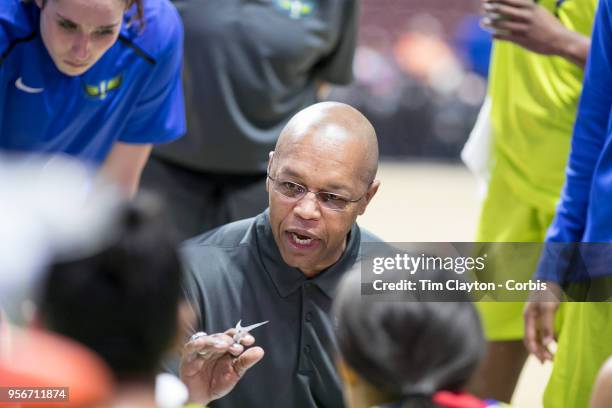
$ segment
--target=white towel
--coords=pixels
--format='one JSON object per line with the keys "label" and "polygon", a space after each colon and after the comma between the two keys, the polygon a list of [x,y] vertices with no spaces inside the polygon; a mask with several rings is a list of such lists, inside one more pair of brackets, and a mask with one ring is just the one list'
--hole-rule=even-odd
{"label": "white towel", "polygon": [[477,179],[478,185],[478,193],[481,198],[485,197],[490,179],[491,167],[493,163],[491,125],[490,121],[491,105],[490,98],[487,96],[484,101],[475,124],[461,152],[461,159],[470,171],[474,174]]}

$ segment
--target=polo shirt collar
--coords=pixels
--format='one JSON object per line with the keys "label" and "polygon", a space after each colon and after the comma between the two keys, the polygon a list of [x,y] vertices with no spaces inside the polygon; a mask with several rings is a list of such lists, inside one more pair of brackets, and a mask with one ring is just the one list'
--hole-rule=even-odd
{"label": "polo shirt collar", "polygon": [[335,294],[336,288],[343,274],[356,264],[359,256],[361,236],[359,227],[355,223],[350,230],[346,248],[339,260],[333,265],[309,280],[299,269],[291,267],[284,262],[273,236],[269,218],[269,209],[257,217],[255,228],[255,241],[260,258],[265,269],[275,286],[280,296],[284,298],[296,291],[307,281],[313,284],[323,291],[331,299]]}

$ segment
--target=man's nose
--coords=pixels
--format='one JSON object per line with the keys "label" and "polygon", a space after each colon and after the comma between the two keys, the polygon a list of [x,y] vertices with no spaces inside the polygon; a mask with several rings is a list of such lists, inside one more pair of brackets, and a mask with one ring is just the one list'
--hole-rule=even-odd
{"label": "man's nose", "polygon": [[87,60],[89,56],[89,52],[90,42],[88,36],[82,33],[79,33],[74,40],[72,50],[73,55],[78,62]]}
{"label": "man's nose", "polygon": [[317,219],[321,216],[320,211],[320,207],[318,201],[317,195],[311,192],[307,192],[295,205],[294,210],[296,214],[301,218],[306,220]]}

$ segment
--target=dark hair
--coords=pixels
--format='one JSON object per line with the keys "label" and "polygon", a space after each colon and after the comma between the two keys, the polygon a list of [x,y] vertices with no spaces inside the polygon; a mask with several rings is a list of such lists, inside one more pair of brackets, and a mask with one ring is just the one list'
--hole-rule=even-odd
{"label": "dark hair", "polygon": [[156,201],[141,197],[117,210],[109,245],[93,254],[81,259],[61,260],[53,264],[41,288],[39,307],[42,323],[49,329],[77,340],[98,353],[109,365],[118,379],[147,377],[154,375],[164,355],[168,350],[177,332],[177,310],[180,297],[181,270],[176,249],[177,242]]}
{"label": "dark hair", "polygon": [[[135,5],[136,8],[135,13],[130,20],[130,23],[136,23],[140,26],[141,30],[145,25],[144,18],[144,8],[143,4],[144,0],[122,0],[127,3],[126,5],[126,9],[129,9]],[[43,8],[48,0],[42,0]],[[34,1],[32,0],[21,0],[27,2]]]}
{"label": "dark hair", "polygon": [[[437,407],[431,398],[438,390],[459,391],[464,387],[479,363],[484,347],[484,340],[478,316],[467,295],[459,302],[431,302],[421,301],[409,291],[402,292],[399,301],[380,301],[373,295],[367,298],[360,293],[361,283],[361,271],[353,271],[343,279],[334,307],[338,321],[337,332],[338,345],[343,359],[358,375],[387,396],[390,400],[403,402],[403,407]],[[442,281],[441,277],[427,276],[434,281]]]}

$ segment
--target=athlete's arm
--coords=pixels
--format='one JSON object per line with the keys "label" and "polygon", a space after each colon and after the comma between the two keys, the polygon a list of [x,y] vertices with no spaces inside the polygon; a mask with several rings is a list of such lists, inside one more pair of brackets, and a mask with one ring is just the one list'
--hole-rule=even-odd
{"label": "athlete's arm", "polygon": [[567,28],[546,9],[530,0],[483,0],[483,6],[485,14],[482,24],[494,32],[493,37],[498,40],[509,41],[529,50],[544,55],[554,55],[562,57],[582,67],[586,64],[590,43],[590,38]]}
{"label": "athlete's arm", "polygon": [[[612,49],[608,46],[612,40],[612,15],[610,11],[610,0],[602,0],[599,5],[595,21],[589,58],[586,68],[582,94],[580,101],[572,139],[571,151],[566,171],[566,181],[554,219],[547,233],[546,243],[575,243],[583,240],[594,173],[603,150],[608,133],[608,123],[612,106]],[[535,352],[544,350],[550,337],[536,336],[541,327],[552,327],[553,313],[542,312],[539,305],[529,302],[526,307],[525,315],[531,316],[526,321],[526,343],[531,352]],[[547,262],[546,251],[539,264],[552,265],[559,264],[563,268],[538,268],[536,278],[564,284],[567,278],[567,262],[553,257]],[[540,353],[540,357],[547,357],[546,353]]]}
{"label": "athlete's arm", "polygon": [[102,166],[100,171],[103,176],[116,183],[129,197],[133,197],[137,192],[142,171],[149,157],[152,146],[151,144],[129,144],[120,142],[116,142]]}

